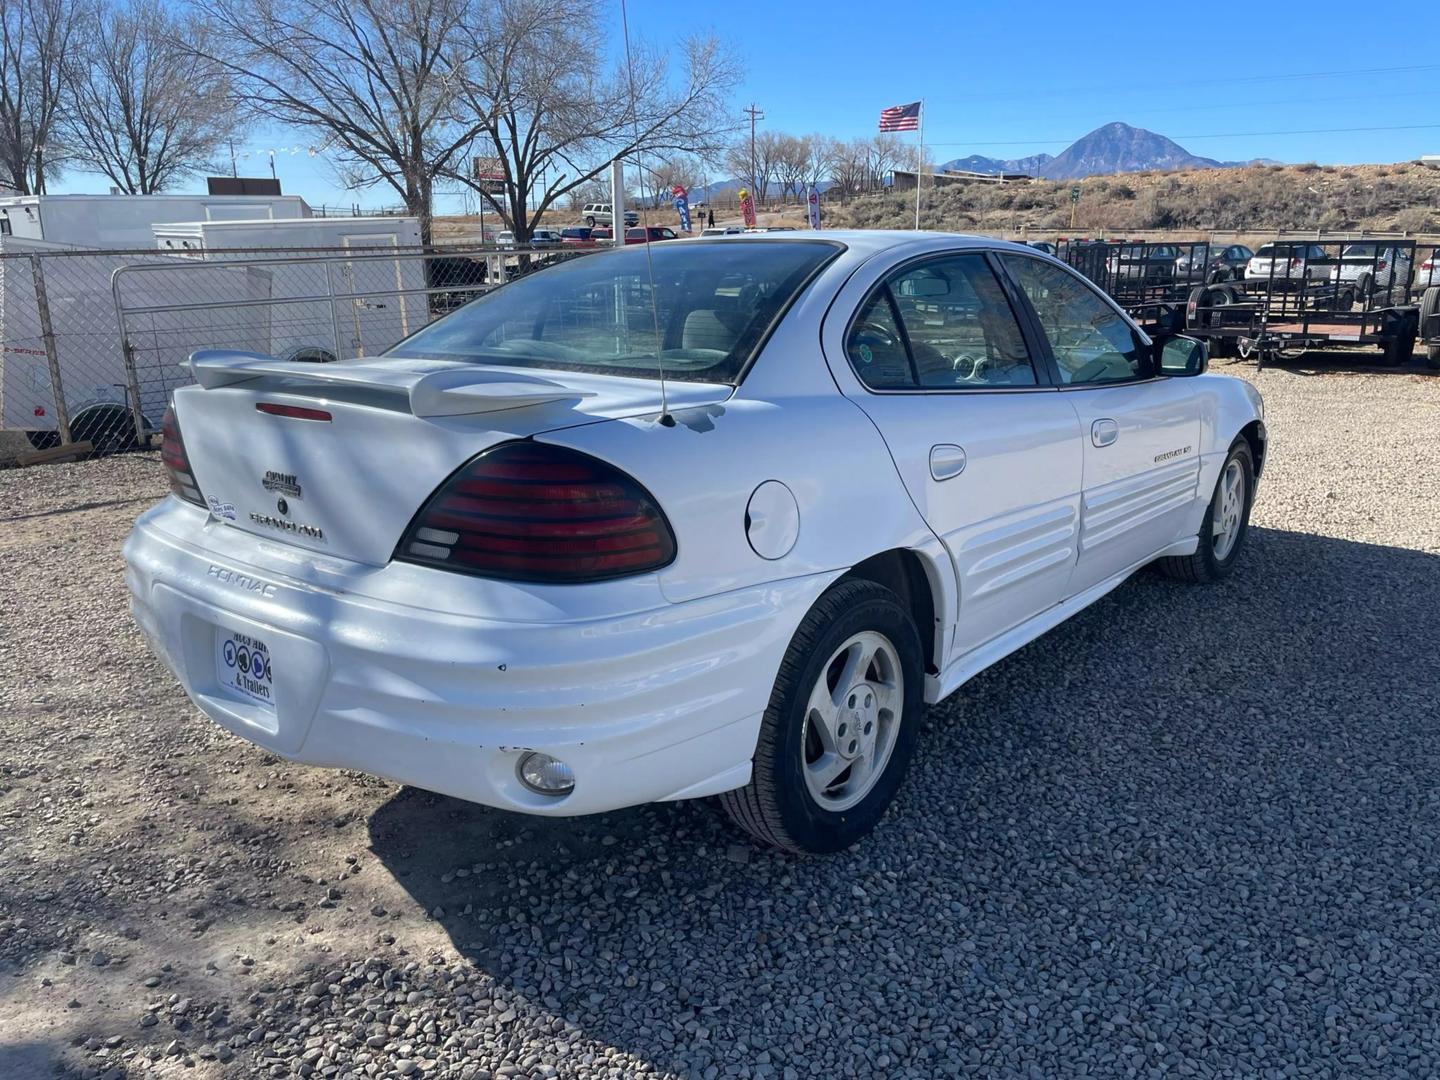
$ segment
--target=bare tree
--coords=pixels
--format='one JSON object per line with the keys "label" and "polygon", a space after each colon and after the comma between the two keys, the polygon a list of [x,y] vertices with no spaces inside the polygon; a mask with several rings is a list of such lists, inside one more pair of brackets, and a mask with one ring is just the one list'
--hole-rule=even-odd
{"label": "bare tree", "polygon": [[793,197],[798,200],[802,197],[809,170],[811,152],[808,136],[797,136],[782,134],[777,138],[775,167],[776,177],[781,189],[782,201]]}
{"label": "bare tree", "polygon": [[64,136],[76,163],[107,176],[124,193],[149,194],[164,190],[185,177],[212,167],[218,145],[234,130],[224,72],[194,52],[179,51],[178,41],[203,42],[207,32],[202,23],[172,13],[158,0],[135,0],[96,10],[88,32],[73,51],[65,75],[71,105],[63,119]]}
{"label": "bare tree", "polygon": [[828,179],[839,151],[840,144],[836,139],[819,133],[804,137],[809,154],[805,172],[805,183],[807,187],[816,187]]}
{"label": "bare tree", "polygon": [[727,167],[752,193],[758,204],[764,202],[776,177],[781,141],[786,137],[773,131],[761,131],[756,134],[753,143],[747,135],[735,141],[728,149],[725,160]]}
{"label": "bare tree", "polygon": [[490,111],[462,108],[460,87],[472,77],[479,53],[492,47],[488,11],[472,0],[203,0],[216,26],[215,42],[190,48],[196,55],[223,64],[235,77],[237,92],[252,115],[313,132],[317,146],[332,155],[342,180],[349,188],[389,187],[420,220],[423,240],[430,240],[434,188],[438,176],[465,175],[470,147],[491,121]]}
{"label": "bare tree", "polygon": [[864,140],[855,140],[835,144],[830,158],[828,172],[832,186],[839,192],[842,202],[868,189],[869,175],[869,142]]}
{"label": "bare tree", "polygon": [[669,205],[672,200],[674,187],[679,186],[689,190],[697,185],[702,165],[689,155],[673,155],[652,160],[647,158],[641,161],[642,189],[649,205],[659,208]]}
{"label": "bare tree", "polygon": [[56,175],[62,157],[53,141],[64,94],[64,70],[76,28],[84,19],[77,0],[0,0],[0,179],[22,194],[45,193],[46,181]]}
{"label": "bare tree", "polygon": [[[500,0],[485,7],[470,24],[475,61],[460,84],[461,103],[469,114],[483,119],[473,150],[494,160],[507,180],[504,196],[479,193],[499,212],[518,239],[524,239],[549,208],[572,191],[594,182],[614,159],[635,160],[644,170],[673,154],[714,155],[732,128],[717,123],[739,70],[727,47],[714,38],[689,38],[678,44],[679,71],[673,72],[668,54],[644,42],[631,42],[632,64],[623,60],[607,72],[597,64],[594,42],[603,38],[598,7],[590,0]],[[462,184],[471,180],[451,165],[444,173]]]}
{"label": "bare tree", "polygon": [[886,178],[895,169],[913,162],[914,150],[908,148],[894,134],[877,134],[866,146],[865,169],[866,169],[865,190],[874,191],[884,187]]}

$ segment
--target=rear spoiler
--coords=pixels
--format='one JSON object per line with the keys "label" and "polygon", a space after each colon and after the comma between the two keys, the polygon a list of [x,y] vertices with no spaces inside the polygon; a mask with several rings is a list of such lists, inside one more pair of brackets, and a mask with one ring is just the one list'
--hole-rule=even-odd
{"label": "rear spoiler", "polygon": [[385,358],[324,364],[281,360],[264,354],[231,350],[203,350],[193,353],[184,366],[203,389],[252,384],[262,390],[267,382],[283,384],[274,386],[277,391],[302,394],[323,393],[327,384],[334,387],[362,387],[406,399],[411,413],[418,417],[469,415],[592,396],[591,392],[572,388],[555,381],[519,373],[460,362],[432,361],[410,358]]}

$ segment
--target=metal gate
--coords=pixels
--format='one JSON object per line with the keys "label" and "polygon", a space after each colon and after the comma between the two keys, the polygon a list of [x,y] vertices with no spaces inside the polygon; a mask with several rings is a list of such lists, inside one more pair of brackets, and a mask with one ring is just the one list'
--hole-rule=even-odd
{"label": "metal gate", "polygon": [[585,250],[521,250],[490,247],[409,249],[386,247],[381,251],[361,237],[345,250],[278,257],[272,252],[238,253],[229,251],[121,266],[112,275],[111,290],[120,332],[132,431],[155,430],[172,390],[193,380],[185,361],[198,349],[235,349],[300,362],[331,362],[379,354],[431,321],[507,280],[557,261],[585,254]]}

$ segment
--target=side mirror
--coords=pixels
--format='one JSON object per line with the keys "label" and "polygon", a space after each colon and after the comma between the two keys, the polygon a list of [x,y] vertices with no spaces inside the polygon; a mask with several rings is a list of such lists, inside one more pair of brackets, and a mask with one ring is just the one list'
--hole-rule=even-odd
{"label": "side mirror", "polygon": [[1202,340],[1182,335],[1176,335],[1162,340],[1158,345],[1159,374],[1174,377],[1185,377],[1203,374],[1208,369],[1208,346]]}

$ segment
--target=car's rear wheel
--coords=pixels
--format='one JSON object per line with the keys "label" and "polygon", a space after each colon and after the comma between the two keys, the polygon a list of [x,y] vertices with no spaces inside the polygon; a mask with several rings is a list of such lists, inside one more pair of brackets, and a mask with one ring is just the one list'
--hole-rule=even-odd
{"label": "car's rear wheel", "polygon": [[810,853],[830,853],[849,847],[873,829],[896,794],[913,753],[922,707],[923,665],[918,631],[907,608],[893,592],[871,581],[856,580],[839,583],[816,602],[798,628],[785,655],[761,727],[749,785],[720,796],[730,817],[759,841],[787,850]]}
{"label": "car's rear wheel", "polygon": [[1158,561],[1160,569],[1169,576],[1184,581],[1207,583],[1221,580],[1231,573],[1246,539],[1254,491],[1254,459],[1248,441],[1242,436],[1233,443],[1221,469],[1212,498],[1199,532],[1197,551],[1191,555],[1167,557]]}
{"label": "car's rear wheel", "polygon": [[595,227],[597,222],[595,216],[588,216],[584,218],[586,226],[591,228]]}

